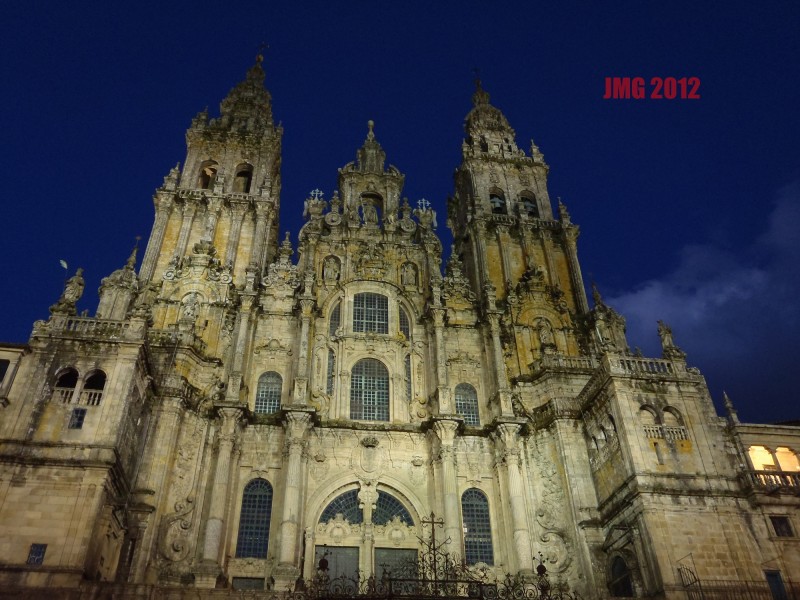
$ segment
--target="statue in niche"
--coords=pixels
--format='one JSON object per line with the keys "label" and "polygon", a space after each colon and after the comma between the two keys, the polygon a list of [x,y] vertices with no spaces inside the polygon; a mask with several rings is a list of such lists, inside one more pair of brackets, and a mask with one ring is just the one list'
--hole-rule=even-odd
{"label": "statue in niche", "polygon": [[539,323],[538,330],[539,339],[542,347],[553,347],[555,346],[553,333],[551,324],[547,320],[541,319]]}
{"label": "statue in niche", "polygon": [[193,292],[185,297],[183,301],[182,315],[182,319],[192,321],[196,320],[199,305],[198,292]]}
{"label": "statue in niche", "polygon": [[417,282],[417,277],[416,270],[415,266],[411,263],[405,263],[402,268],[401,277],[401,281],[404,286],[416,286]]}
{"label": "statue in niche", "polygon": [[323,279],[325,283],[334,283],[339,280],[340,272],[339,262],[334,256],[330,256],[325,259],[323,267]]}
{"label": "statue in niche", "polygon": [[375,206],[369,203],[362,204],[363,219],[365,224],[372,225],[377,225],[378,221],[377,208],[376,210]]}

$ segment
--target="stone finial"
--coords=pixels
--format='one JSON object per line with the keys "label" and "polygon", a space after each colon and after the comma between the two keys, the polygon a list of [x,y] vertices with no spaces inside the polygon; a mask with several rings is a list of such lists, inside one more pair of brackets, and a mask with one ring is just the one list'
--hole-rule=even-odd
{"label": "stone finial", "polygon": [[560,220],[565,224],[571,224],[571,218],[566,205],[562,202],[561,197],[558,197],[558,211]]}
{"label": "stone finial", "polygon": [[605,306],[601,295],[597,286],[595,282],[591,283],[592,292],[592,296],[595,306],[598,307]]}
{"label": "stone finial", "polygon": [[727,394],[727,392],[723,390],[723,403],[727,414],[728,420],[731,424],[739,423],[739,420],[737,412],[731,400]]}

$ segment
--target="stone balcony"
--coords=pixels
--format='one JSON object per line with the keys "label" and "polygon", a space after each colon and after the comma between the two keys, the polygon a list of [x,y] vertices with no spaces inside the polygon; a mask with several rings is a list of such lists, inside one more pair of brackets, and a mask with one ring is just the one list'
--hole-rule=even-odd
{"label": "stone balcony", "polygon": [[743,477],[746,486],[757,492],[770,494],[781,493],[796,495],[800,496],[800,472],[792,471],[761,470],[755,471],[744,472]]}

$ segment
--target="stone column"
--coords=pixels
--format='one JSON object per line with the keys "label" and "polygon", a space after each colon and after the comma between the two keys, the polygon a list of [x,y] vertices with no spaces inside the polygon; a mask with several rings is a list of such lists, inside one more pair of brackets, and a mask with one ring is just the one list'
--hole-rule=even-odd
{"label": "stone column", "polygon": [[238,432],[238,423],[242,415],[242,410],[238,408],[227,407],[219,410],[222,421],[217,437],[217,459],[215,469],[211,496],[203,548],[203,560],[219,564],[219,557],[222,539],[224,532],[225,515],[227,503],[229,475],[233,448]]}
{"label": "stone column", "polygon": [[279,563],[275,571],[276,589],[284,589],[295,581],[300,574],[297,549],[298,535],[303,515],[301,503],[305,477],[303,459],[306,443],[306,435],[312,424],[310,411],[287,411],[285,423],[285,460],[284,464],[285,476],[283,494],[283,511],[280,529],[281,535],[279,553]]}
{"label": "stone column", "polygon": [[518,440],[518,436],[521,426],[516,423],[501,423],[497,429],[496,436],[502,444],[502,459],[501,466],[506,472],[507,488],[504,495],[508,498],[511,511],[511,519],[513,530],[513,542],[518,570],[525,574],[533,572],[532,549],[527,517],[528,512],[526,505],[522,475],[520,470],[521,464],[521,455]]}
{"label": "stone column", "polygon": [[204,230],[201,238],[213,243],[216,231],[221,205],[221,199],[217,197],[213,197],[208,199],[206,214],[204,225]]}
{"label": "stone column", "polygon": [[[436,360],[435,369],[439,414],[454,414],[455,412],[447,380],[447,373],[446,362],[447,358],[444,341],[444,324],[445,310],[440,304],[438,297],[436,302],[437,306],[430,309],[434,327]],[[438,295],[439,290],[437,287],[433,295]]]}
{"label": "stone column", "polygon": [[295,404],[307,404],[307,395],[309,371],[309,340],[310,322],[314,305],[314,299],[310,292],[313,284],[313,274],[309,274],[306,280],[305,290],[302,297],[299,302],[301,311],[301,326],[299,342],[300,342],[299,353],[297,361],[298,369],[298,375],[294,381],[294,386],[292,402]]}
{"label": "stone column", "polygon": [[183,212],[181,228],[175,250],[175,255],[182,259],[185,253],[192,224],[196,210],[196,206],[193,202],[186,200],[183,206]]}
{"label": "stone column", "polygon": [[498,225],[496,228],[496,238],[500,252],[504,286],[507,288],[503,290],[503,297],[507,296],[507,289],[512,283],[512,270],[508,253],[508,247],[509,227],[502,225]]}
{"label": "stone column", "polygon": [[161,194],[157,194],[155,200],[156,210],[156,214],[145,254],[142,260],[139,273],[140,278],[144,281],[148,281],[152,278],[157,259],[161,251],[166,228],[172,208],[173,204],[171,195]]}
{"label": "stone column", "polygon": [[250,335],[250,329],[252,314],[252,308],[255,301],[255,293],[243,291],[240,296],[241,302],[238,326],[235,330],[235,337],[231,346],[230,371],[228,377],[228,383],[226,391],[226,402],[233,403],[239,402],[247,345]]}
{"label": "stone column", "polygon": [[497,399],[501,414],[505,416],[513,416],[513,410],[508,382],[507,373],[500,335],[500,319],[501,311],[496,309],[493,285],[489,284],[484,287],[486,310],[485,312],[491,339],[491,348],[494,365],[494,373],[497,389]]}
{"label": "stone column", "polygon": [[439,460],[441,464],[441,475],[440,490],[443,500],[445,534],[450,540],[451,554],[460,554],[463,548],[462,531],[457,481],[457,466],[455,450],[455,438],[459,423],[452,420],[436,420],[433,425],[439,440]]}

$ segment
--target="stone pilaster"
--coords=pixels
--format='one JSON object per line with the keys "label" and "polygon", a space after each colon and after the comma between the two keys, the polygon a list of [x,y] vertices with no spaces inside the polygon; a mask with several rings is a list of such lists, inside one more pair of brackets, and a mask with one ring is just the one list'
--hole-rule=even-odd
{"label": "stone pilaster", "polygon": [[238,408],[227,407],[219,410],[221,422],[217,435],[217,457],[205,530],[202,555],[204,567],[196,577],[196,587],[214,587],[216,576],[221,570],[221,555],[222,541],[225,531],[226,511],[228,497],[229,477],[233,448],[238,436],[238,423],[242,416],[242,410]]}
{"label": "stone pilaster", "polygon": [[455,447],[455,442],[459,421],[447,420],[434,421],[434,429],[439,440],[439,459],[441,466],[441,481],[439,481],[439,492],[443,500],[445,533],[450,540],[451,553],[456,553],[460,554],[463,547],[461,519],[457,483],[457,465]]}
{"label": "stone pilaster", "polygon": [[175,250],[174,255],[180,258],[184,256],[188,244],[188,240],[196,209],[195,203],[187,199],[183,206],[183,210],[181,228]]}
{"label": "stone pilaster", "polygon": [[244,217],[246,210],[246,205],[242,203],[232,203],[230,210],[230,228],[227,241],[224,258],[225,262],[231,266],[232,270],[235,266],[237,251]]}
{"label": "stone pilaster", "polygon": [[578,228],[573,225],[566,225],[564,231],[564,235],[566,243],[566,253],[569,265],[569,271],[571,276],[575,297],[578,304],[579,312],[584,314],[589,311],[588,302],[581,271],[577,256],[577,246]]}
{"label": "stone pilaster", "polygon": [[260,271],[263,271],[265,267],[266,253],[269,241],[268,238],[272,227],[272,223],[275,216],[275,211],[272,207],[261,204],[257,204],[256,209],[256,220],[254,238],[250,259],[250,262],[259,266]]}
{"label": "stone pilaster", "polygon": [[521,426],[516,423],[501,423],[496,430],[496,438],[501,444],[502,459],[499,467],[505,471],[507,489],[502,490],[510,506],[513,535],[513,546],[517,566],[519,571],[525,574],[533,572],[532,551],[529,526],[527,517],[528,511],[526,504],[521,469],[521,455],[518,438]]}
{"label": "stone pilaster", "polygon": [[166,228],[173,205],[172,197],[158,192],[155,199],[156,210],[156,214],[146,251],[141,264],[139,275],[142,281],[148,281],[152,278],[158,256],[161,252]]}
{"label": "stone pilaster", "polygon": [[285,460],[284,465],[285,475],[283,493],[283,511],[280,528],[281,533],[279,553],[279,563],[274,573],[276,589],[286,589],[288,585],[292,585],[299,575],[298,535],[300,530],[303,509],[301,505],[304,483],[304,455],[307,442],[306,437],[312,424],[310,412],[293,410],[286,413],[285,422]]}

